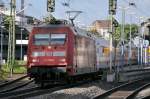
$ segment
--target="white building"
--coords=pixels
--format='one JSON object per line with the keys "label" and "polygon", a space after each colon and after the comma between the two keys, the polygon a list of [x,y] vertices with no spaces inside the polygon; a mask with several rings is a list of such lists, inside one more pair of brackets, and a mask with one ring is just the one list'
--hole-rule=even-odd
{"label": "white building", "polygon": [[95,28],[96,30],[103,38],[108,39],[109,38],[109,34],[110,22],[109,20],[97,20],[92,23],[92,24]]}

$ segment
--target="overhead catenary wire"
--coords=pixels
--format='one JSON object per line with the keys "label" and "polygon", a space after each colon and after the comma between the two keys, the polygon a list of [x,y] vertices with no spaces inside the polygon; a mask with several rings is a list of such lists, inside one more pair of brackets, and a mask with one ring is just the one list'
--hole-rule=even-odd
{"label": "overhead catenary wire", "polygon": [[71,7],[71,0],[67,0],[66,2],[66,0],[62,1],[63,0],[59,1],[59,0],[57,1],[64,7],[68,8],[70,10],[76,10],[72,8]]}
{"label": "overhead catenary wire", "polygon": [[[139,33],[139,37],[141,35],[143,39],[142,40],[141,42],[142,42],[141,44],[140,42],[140,38],[139,40],[140,48],[141,49],[139,53],[139,47],[138,50],[138,60],[141,65],[143,64],[144,60],[143,55],[144,57],[143,52],[143,44],[144,35],[142,31],[140,35],[140,31]],[[146,12],[140,9],[135,3],[136,2],[131,1],[133,2],[128,2],[125,0],[123,1],[126,1],[129,5],[130,6],[134,7],[138,12],[139,12],[143,15],[145,15],[149,16]],[[139,60],[139,54],[141,58]],[[141,20],[141,18],[138,19]]]}
{"label": "overhead catenary wire", "polygon": [[[89,18],[89,16],[88,15],[85,15],[86,13],[85,11],[78,10],[71,5],[73,4],[73,0],[61,0],[62,1],[58,0],[58,3],[61,4],[65,9],[64,9],[65,10],[64,12],[66,13],[66,16],[68,18],[68,13],[65,12],[71,11],[75,12],[75,11],[81,11],[82,12],[82,17],[81,17],[81,13],[79,17],[82,18],[83,16],[84,15]],[[78,25],[80,24],[81,25],[81,23],[80,23],[81,22],[76,19],[75,24],[78,24]],[[70,13],[71,15],[75,15],[75,13],[72,13],[72,14]],[[83,14],[84,13],[84,14]]]}
{"label": "overhead catenary wire", "polygon": [[[149,14],[138,7],[136,3],[132,0],[126,1],[128,0],[123,0],[124,2],[130,5],[135,8],[135,11],[136,9],[139,13],[144,14],[147,16],[149,16]],[[133,4],[135,5],[132,5]]]}

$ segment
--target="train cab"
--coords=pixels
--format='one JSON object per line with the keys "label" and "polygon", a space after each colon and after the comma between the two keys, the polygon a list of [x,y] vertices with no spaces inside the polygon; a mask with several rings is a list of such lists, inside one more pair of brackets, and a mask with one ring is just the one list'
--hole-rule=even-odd
{"label": "train cab", "polygon": [[[68,53],[67,53],[70,47],[69,45],[68,47],[68,27],[58,26],[48,26],[44,27],[34,27],[30,35],[28,49],[28,62],[27,66],[28,74],[29,76],[38,79],[45,78],[56,78],[51,75],[66,75],[67,64],[68,66],[71,59],[72,58],[68,59]],[[45,77],[40,77],[43,76]],[[57,78],[59,77],[55,77]],[[49,77],[50,76],[52,77]]]}
{"label": "train cab", "polygon": [[43,33],[38,33],[36,34],[32,37],[33,44],[32,42],[32,44],[31,65],[34,66],[43,66],[41,65],[48,66],[65,65],[67,65],[66,60],[66,45],[67,41],[66,43],[67,34],[63,33],[49,33],[41,34]]}

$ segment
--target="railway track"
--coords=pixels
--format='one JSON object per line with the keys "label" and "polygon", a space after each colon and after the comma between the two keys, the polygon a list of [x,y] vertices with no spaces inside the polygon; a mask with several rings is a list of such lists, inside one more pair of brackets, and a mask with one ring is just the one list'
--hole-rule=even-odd
{"label": "railway track", "polygon": [[19,84],[19,85],[9,88],[8,88],[4,90],[0,91],[0,93],[10,92],[11,91],[16,90],[28,85],[29,84],[33,82],[33,80],[29,81],[28,81],[24,83]]}
{"label": "railway track", "polygon": [[119,86],[109,90],[102,94],[94,97],[93,99],[134,99],[134,98],[137,94],[138,92],[144,89],[149,86],[150,86],[149,80],[150,81],[149,79],[146,80],[140,79],[138,80],[123,84]]}
{"label": "railway track", "polygon": [[150,99],[150,96],[144,96],[146,97],[141,97],[141,99]]}
{"label": "railway track", "polygon": [[42,87],[36,87],[20,90],[18,92],[18,90],[11,92],[0,93],[0,99],[22,99],[26,98],[33,97],[45,94],[52,93],[52,92],[64,89],[75,87],[80,86],[84,84],[91,83],[91,79],[90,81],[76,82],[78,83],[70,84],[55,84],[49,85],[42,89],[40,88]]}
{"label": "railway track", "polygon": [[32,87],[34,88],[29,88],[21,90],[19,90],[8,92],[0,93],[0,99],[9,99],[16,96],[16,97],[22,94],[28,93],[36,90],[40,90],[40,87]]}
{"label": "railway track", "polygon": [[26,75],[21,77],[20,77],[12,81],[10,81],[6,83],[0,85],[0,94],[3,93],[10,92],[24,87],[25,86],[26,86],[33,82],[33,80],[25,81],[21,81],[29,76]]}
{"label": "railway track", "polygon": [[12,81],[7,82],[3,84],[0,84],[0,88],[3,88],[4,87],[12,84],[22,80],[23,79],[27,78],[29,76],[26,75],[21,77],[20,77]]}
{"label": "railway track", "polygon": [[132,99],[141,91],[145,89],[150,86],[150,83],[148,83],[144,85],[135,90],[132,94],[131,94],[125,99]]}

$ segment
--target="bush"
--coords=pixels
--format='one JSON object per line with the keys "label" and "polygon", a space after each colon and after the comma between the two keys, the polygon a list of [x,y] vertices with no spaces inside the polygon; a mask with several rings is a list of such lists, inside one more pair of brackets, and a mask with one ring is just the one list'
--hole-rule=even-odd
{"label": "bush", "polygon": [[[15,63],[13,67],[13,73],[17,73],[21,74],[22,73],[26,73],[26,65],[25,67],[26,63],[25,61],[15,61]],[[9,65],[6,64],[2,66],[2,70],[7,73],[10,73],[10,68],[12,68],[7,66]]]}
{"label": "bush", "polygon": [[0,71],[0,80],[4,80],[8,75],[8,73],[4,72],[1,68]]}

